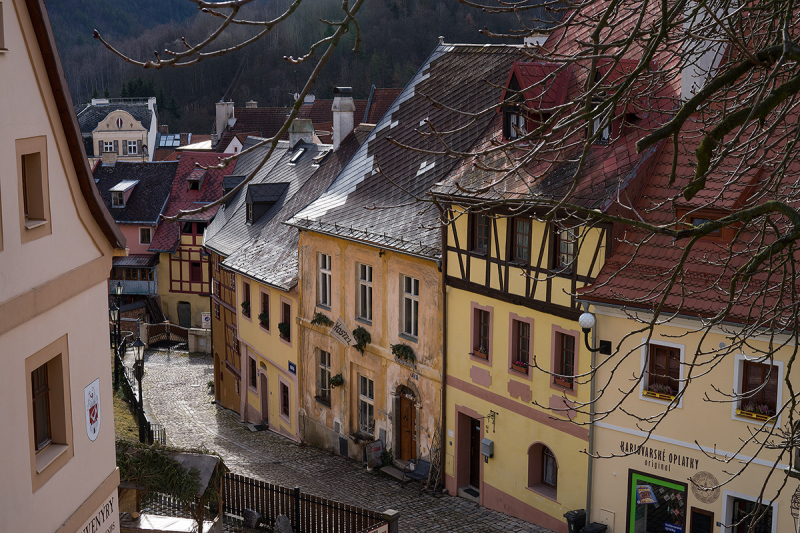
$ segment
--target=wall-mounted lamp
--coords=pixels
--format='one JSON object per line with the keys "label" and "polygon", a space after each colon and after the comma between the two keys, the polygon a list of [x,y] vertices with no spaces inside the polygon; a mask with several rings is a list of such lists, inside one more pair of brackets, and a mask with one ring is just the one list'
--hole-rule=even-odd
{"label": "wall-mounted lamp", "polygon": [[578,322],[584,334],[586,348],[591,352],[598,352],[605,355],[611,355],[611,341],[600,340],[598,348],[591,348],[589,341],[589,333],[596,324],[596,317],[591,313],[585,312],[579,316]]}

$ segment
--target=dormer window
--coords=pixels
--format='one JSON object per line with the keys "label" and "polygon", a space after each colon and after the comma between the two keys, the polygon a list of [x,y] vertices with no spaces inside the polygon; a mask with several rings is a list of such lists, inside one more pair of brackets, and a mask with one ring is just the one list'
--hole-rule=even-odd
{"label": "dormer window", "polygon": [[289,187],[289,183],[281,182],[278,183],[249,184],[247,187],[247,192],[245,200],[246,206],[246,219],[247,223],[254,223],[272,207],[282,196]]}
{"label": "dormer window", "polygon": [[193,169],[187,177],[188,189],[189,190],[199,191],[202,187],[202,183],[207,173],[207,171],[203,169]]}
{"label": "dormer window", "polygon": [[[712,222],[712,219],[708,218],[698,217],[692,217],[690,220],[691,225],[695,227],[701,226],[707,223]],[[715,230],[710,232],[705,235],[707,236],[712,236],[716,237],[720,235],[720,229]]]}
{"label": "dormer window", "polygon": [[566,97],[567,71],[563,64],[539,62],[515,62],[507,80],[502,98],[503,104],[503,133],[506,140],[518,139],[543,124],[556,107],[563,105]]}
{"label": "dormer window", "polygon": [[253,219],[253,204],[251,203],[247,203],[246,206],[246,220],[248,223],[252,223]]}
{"label": "dormer window", "polygon": [[121,208],[125,206],[134,188],[138,182],[137,180],[125,180],[110,188],[110,190],[112,197],[112,207],[117,208]]}
{"label": "dormer window", "polygon": [[504,111],[504,136],[508,139],[516,139],[522,137],[527,133],[526,126],[526,119],[516,108],[513,110]]}
{"label": "dormer window", "polygon": [[[607,119],[605,112],[594,117],[592,121],[592,130],[591,135],[596,135],[599,130],[599,135],[594,140],[594,144],[608,144],[611,136],[611,124]],[[601,106],[601,102],[596,102],[593,107],[594,110]]]}

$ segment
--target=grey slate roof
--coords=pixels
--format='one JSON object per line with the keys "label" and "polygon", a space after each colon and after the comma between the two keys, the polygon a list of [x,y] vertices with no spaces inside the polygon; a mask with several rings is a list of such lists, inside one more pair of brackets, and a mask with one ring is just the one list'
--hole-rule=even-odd
{"label": "grey slate roof", "polygon": [[282,182],[280,183],[267,183],[255,184],[251,183],[247,185],[246,203],[274,203],[278,201],[283,194],[289,187],[292,184],[288,182]]}
{"label": "grey slate roof", "polygon": [[141,104],[127,103],[110,103],[101,105],[91,104],[82,104],[76,107],[76,113],[82,134],[90,133],[95,130],[98,124],[107,117],[108,114],[117,110],[123,110],[131,114],[136,120],[140,122],[145,129],[150,129],[152,112],[148,107],[146,103]]}
{"label": "grey slate roof", "polygon": [[[477,112],[501,100],[502,88],[514,61],[525,59],[520,46],[500,45],[462,45],[440,44],[403,90],[362,146],[324,194],[290,220],[288,224],[432,259],[441,256],[438,211],[432,204],[414,201],[426,197],[432,186],[446,177],[458,161],[441,154],[442,146],[434,135],[422,136],[419,132],[428,132],[427,119],[441,132],[453,132],[442,135],[449,147],[457,151],[467,151],[483,134],[495,114],[486,112],[470,123],[470,118],[446,109],[437,109],[432,100],[463,111]],[[393,144],[390,139],[428,152],[410,150]]]}
{"label": "grey slate roof", "polygon": [[[99,191],[106,205],[117,223],[141,223],[156,224],[167,202],[178,165],[179,161],[167,162],[118,162],[113,166],[97,165],[93,173]],[[125,181],[138,181],[133,190],[124,208],[112,207],[112,199],[111,188]]]}
{"label": "grey slate roof", "polygon": [[[275,154],[275,161],[269,170],[260,172],[256,178],[260,184],[289,184],[285,191],[263,216],[250,225],[245,223],[244,188],[238,192],[229,205],[222,209],[207,230],[205,243],[207,247],[228,256],[223,262],[224,266],[266,284],[288,291],[298,282],[298,230],[283,223],[316,198],[326,189],[365,139],[371,129],[359,126],[344,139],[338,150],[330,154],[319,165],[313,160],[330,146],[299,144],[308,150],[296,164],[288,164],[293,154],[288,149],[288,143],[281,143],[283,154]],[[257,151],[252,157],[242,156],[235,169],[238,174],[252,168],[260,155]],[[248,139],[248,144],[252,146],[254,139]]]}

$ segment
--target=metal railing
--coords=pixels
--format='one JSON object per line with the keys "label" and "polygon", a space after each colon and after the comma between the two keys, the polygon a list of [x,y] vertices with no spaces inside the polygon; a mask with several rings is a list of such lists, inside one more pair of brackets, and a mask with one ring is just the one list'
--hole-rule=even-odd
{"label": "metal railing", "polygon": [[136,378],[134,369],[123,364],[124,355],[127,347],[127,339],[122,341],[119,348],[115,354],[117,361],[117,366],[121,371],[123,379],[119,380],[132,414],[136,419],[139,429],[140,441],[148,444],[159,443],[166,446],[167,441],[165,428],[159,424],[152,422],[147,418],[144,408],[143,398],[139,397]]}

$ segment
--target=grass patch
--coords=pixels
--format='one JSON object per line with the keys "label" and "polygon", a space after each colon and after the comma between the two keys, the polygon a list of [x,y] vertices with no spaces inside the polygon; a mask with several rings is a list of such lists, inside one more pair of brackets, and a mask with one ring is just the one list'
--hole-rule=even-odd
{"label": "grass patch", "polygon": [[117,440],[122,440],[135,442],[139,442],[139,434],[138,425],[134,417],[131,413],[128,403],[124,400],[121,391],[114,395],[114,409],[115,431]]}

